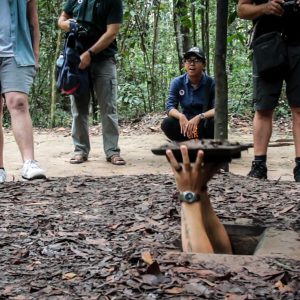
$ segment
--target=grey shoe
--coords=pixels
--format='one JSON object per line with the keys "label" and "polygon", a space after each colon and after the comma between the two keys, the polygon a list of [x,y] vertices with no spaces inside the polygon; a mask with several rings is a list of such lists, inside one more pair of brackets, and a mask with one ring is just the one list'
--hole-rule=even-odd
{"label": "grey shoe", "polygon": [[37,161],[33,160],[26,160],[23,165],[22,173],[22,177],[25,179],[29,180],[38,179],[44,179],[46,178],[45,171],[38,166]]}
{"label": "grey shoe", "polygon": [[6,179],[6,171],[5,170],[1,168],[0,171],[0,184],[4,183]]}

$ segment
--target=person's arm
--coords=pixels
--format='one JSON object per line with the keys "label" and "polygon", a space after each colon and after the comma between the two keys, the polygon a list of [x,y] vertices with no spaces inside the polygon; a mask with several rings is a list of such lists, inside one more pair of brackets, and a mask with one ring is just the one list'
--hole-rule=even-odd
{"label": "person's arm", "polygon": [[283,2],[284,4],[284,0],[272,0],[262,4],[256,5],[254,4],[252,0],[239,0],[237,8],[237,12],[239,17],[243,19],[252,20],[254,20],[263,15],[273,15],[282,16],[284,12],[282,5]]}
{"label": "person's arm", "polygon": [[182,202],[181,207],[182,208],[181,215],[182,246],[183,252],[190,252],[213,253],[213,249],[205,229],[202,214],[202,206],[201,201],[208,197],[206,190],[206,182],[203,182],[201,175],[201,165],[203,157],[203,152],[199,152],[194,167],[191,167],[186,146],[181,146],[181,150],[183,162],[182,166],[178,164],[171,150],[167,150],[166,154],[175,176],[176,184],[179,192],[183,192],[190,191],[200,195],[200,201],[195,202],[190,204]]}
{"label": "person's arm", "polygon": [[[200,115],[201,114],[197,115],[188,121],[186,128],[186,134],[188,138],[193,139],[191,138],[196,138],[194,134],[198,132],[198,126],[201,121],[201,119]],[[203,113],[202,113],[204,117],[204,120],[207,119],[213,118],[215,114],[215,108],[213,108],[209,110]]]}
{"label": "person's arm", "polygon": [[71,20],[73,20],[70,15],[65,12],[66,11],[63,11],[60,16],[58,20],[58,24],[59,28],[65,31],[66,32],[70,31],[70,24]]}
{"label": "person's arm", "polygon": [[35,61],[35,68],[38,69],[39,67],[39,59],[40,39],[40,35],[39,22],[37,9],[36,0],[29,0],[27,3],[27,16],[31,33],[32,43],[34,53]]}
{"label": "person's arm", "polygon": [[179,92],[179,85],[178,78],[175,78],[171,83],[169,91],[169,93],[166,106],[167,113],[169,117],[172,117],[179,120],[180,125],[181,129],[181,132],[185,137],[187,128],[188,122],[188,120],[184,114],[178,110],[179,102],[178,94]]}
{"label": "person's arm", "polygon": [[198,151],[197,158],[193,166],[190,163],[187,146],[181,145],[181,151],[183,160],[183,164],[181,165],[177,162],[171,150],[167,150],[166,154],[174,174],[177,187],[180,192],[190,191],[199,195],[201,200],[193,203],[188,203],[182,202],[182,217],[181,221],[182,227],[182,247],[184,252],[199,252],[210,253],[214,252],[223,253],[232,253],[231,245],[227,234],[224,227],[216,215],[211,205],[207,191],[207,184],[214,174],[218,171],[221,166],[220,164],[205,164],[203,167],[203,151]]}
{"label": "person's arm", "polygon": [[[121,26],[121,24],[109,24],[106,31],[98,40],[89,50],[93,52],[94,54],[98,54],[99,53],[108,47],[116,38],[118,33]],[[90,65],[91,61],[91,56],[88,50],[81,55],[81,62],[79,66],[80,69],[84,69]]]}

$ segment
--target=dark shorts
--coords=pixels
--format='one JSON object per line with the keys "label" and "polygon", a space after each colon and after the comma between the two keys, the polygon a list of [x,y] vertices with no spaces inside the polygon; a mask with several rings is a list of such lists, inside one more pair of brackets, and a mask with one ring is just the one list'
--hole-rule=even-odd
{"label": "dark shorts", "polygon": [[286,94],[288,102],[291,107],[300,107],[300,46],[293,46],[288,48],[288,70],[283,74],[279,74],[273,78],[265,78],[257,75],[255,63],[253,66],[253,88],[254,110],[271,110],[278,106],[280,96],[284,80],[286,83]]}

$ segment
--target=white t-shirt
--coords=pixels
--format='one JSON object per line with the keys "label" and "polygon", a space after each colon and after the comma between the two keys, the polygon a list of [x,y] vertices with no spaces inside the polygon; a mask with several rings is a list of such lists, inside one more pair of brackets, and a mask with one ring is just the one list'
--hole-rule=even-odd
{"label": "white t-shirt", "polygon": [[0,57],[10,57],[14,55],[13,52],[13,47],[11,39],[11,18],[9,5],[8,0],[1,0],[0,19]]}

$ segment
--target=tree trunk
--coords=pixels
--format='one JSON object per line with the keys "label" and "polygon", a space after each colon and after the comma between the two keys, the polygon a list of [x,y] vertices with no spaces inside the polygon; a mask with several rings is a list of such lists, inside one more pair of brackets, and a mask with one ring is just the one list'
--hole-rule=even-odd
{"label": "tree trunk", "polygon": [[156,55],[159,37],[159,28],[160,8],[160,1],[155,1],[154,18],[153,31],[154,31],[153,35],[152,52],[152,58],[150,72],[151,79],[150,96],[150,101],[151,111],[155,111],[156,107],[155,102],[156,104],[157,83],[156,65],[156,61],[157,55]]}
{"label": "tree trunk", "polygon": [[210,55],[209,51],[210,47],[209,32],[209,0],[202,0],[202,4],[204,8],[201,13],[201,33],[202,43],[202,47],[206,55],[207,60],[206,63],[206,69],[208,74],[210,74]]}
{"label": "tree trunk", "polygon": [[55,117],[57,98],[56,79],[56,60],[59,56],[61,47],[62,36],[62,32],[63,31],[59,30],[57,36],[55,54],[55,59],[53,60],[51,74],[51,98],[50,117],[50,125],[52,128],[55,127],[56,123],[55,122]]}
{"label": "tree trunk", "polygon": [[215,131],[214,129],[215,138],[223,140],[228,139],[228,130],[227,126],[228,122],[228,87],[226,69],[226,63],[227,41],[227,28],[228,6],[228,0],[217,0],[217,13],[216,44],[215,57],[214,70],[216,82],[216,95],[215,104],[216,108],[215,119]]}
{"label": "tree trunk", "polygon": [[189,9],[189,1],[185,0],[173,0],[173,19],[175,31],[176,39],[176,43],[178,56],[179,66],[179,72],[181,72],[182,66],[182,61],[183,55],[192,45],[192,40],[190,36],[190,29],[189,27],[184,25],[181,20],[187,16]]}

